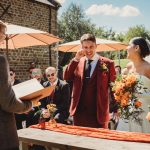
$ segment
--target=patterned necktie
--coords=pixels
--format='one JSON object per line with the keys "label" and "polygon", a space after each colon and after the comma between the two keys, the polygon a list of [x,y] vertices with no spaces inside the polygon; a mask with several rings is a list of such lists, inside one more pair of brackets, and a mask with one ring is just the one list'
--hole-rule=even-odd
{"label": "patterned necktie", "polygon": [[85,71],[85,78],[90,78],[91,66],[91,62],[94,60],[87,60]]}

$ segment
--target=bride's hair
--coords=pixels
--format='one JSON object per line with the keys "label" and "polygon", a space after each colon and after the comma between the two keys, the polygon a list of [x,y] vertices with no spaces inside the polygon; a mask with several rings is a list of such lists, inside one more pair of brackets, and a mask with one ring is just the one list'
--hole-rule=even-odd
{"label": "bride's hair", "polygon": [[131,38],[131,42],[135,45],[139,45],[141,53],[141,57],[145,58],[146,56],[150,55],[150,45],[149,41],[141,37],[136,37],[132,39]]}

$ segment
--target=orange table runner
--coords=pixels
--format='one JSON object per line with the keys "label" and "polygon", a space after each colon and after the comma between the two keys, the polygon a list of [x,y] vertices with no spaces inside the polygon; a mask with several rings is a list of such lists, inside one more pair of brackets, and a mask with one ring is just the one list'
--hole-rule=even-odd
{"label": "orange table runner", "polygon": [[[86,136],[96,138],[106,139],[113,140],[125,141],[136,142],[150,143],[150,134],[141,133],[135,132],[127,132],[111,130],[107,129],[99,128],[93,128],[83,127],[67,125],[56,123],[58,124],[52,124],[48,122],[46,122],[44,127],[44,129],[59,132],[69,134],[75,135]],[[31,128],[36,128],[43,129],[43,127],[41,125],[37,124],[38,125],[32,125]]]}

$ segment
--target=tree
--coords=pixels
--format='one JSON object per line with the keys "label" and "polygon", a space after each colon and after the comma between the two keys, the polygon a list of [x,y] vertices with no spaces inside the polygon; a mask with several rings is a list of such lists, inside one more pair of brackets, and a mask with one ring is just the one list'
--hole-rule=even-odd
{"label": "tree", "polygon": [[134,27],[130,27],[125,36],[125,42],[127,42],[127,44],[130,40],[131,39],[134,37],[141,37],[145,38],[150,39],[150,34],[149,33],[143,25],[137,25]]}
{"label": "tree", "polygon": [[58,33],[59,37],[63,38],[65,41],[66,42],[74,41],[75,40],[79,40],[81,36],[85,33],[94,33],[95,25],[91,23],[89,19],[86,17],[84,12],[83,11],[82,7],[77,5],[73,3],[71,3],[67,10],[63,13],[58,21]]}
{"label": "tree", "polygon": [[[81,6],[76,5],[78,4],[71,3],[67,10],[61,15],[58,21],[58,33],[59,37],[63,38],[65,42],[71,42],[69,41],[79,40],[82,35],[86,33],[99,34],[103,31],[101,30],[103,29],[99,28],[96,30],[94,29],[96,28],[94,24],[91,23],[90,19],[87,18]],[[64,65],[69,62],[67,61],[71,58],[72,54],[73,53],[65,53],[65,54],[60,52],[59,54],[63,57],[61,61],[59,61],[60,65],[64,66]]]}
{"label": "tree", "polygon": [[115,36],[116,41],[118,41],[123,42],[125,38],[125,34],[121,33],[117,34]]}

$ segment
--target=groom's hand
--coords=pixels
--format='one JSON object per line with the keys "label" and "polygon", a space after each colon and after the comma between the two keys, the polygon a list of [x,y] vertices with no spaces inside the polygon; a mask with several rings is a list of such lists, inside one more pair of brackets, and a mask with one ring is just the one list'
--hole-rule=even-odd
{"label": "groom's hand", "polygon": [[85,52],[81,49],[82,50],[78,50],[75,56],[75,59],[78,61],[80,61],[81,58],[85,56]]}

